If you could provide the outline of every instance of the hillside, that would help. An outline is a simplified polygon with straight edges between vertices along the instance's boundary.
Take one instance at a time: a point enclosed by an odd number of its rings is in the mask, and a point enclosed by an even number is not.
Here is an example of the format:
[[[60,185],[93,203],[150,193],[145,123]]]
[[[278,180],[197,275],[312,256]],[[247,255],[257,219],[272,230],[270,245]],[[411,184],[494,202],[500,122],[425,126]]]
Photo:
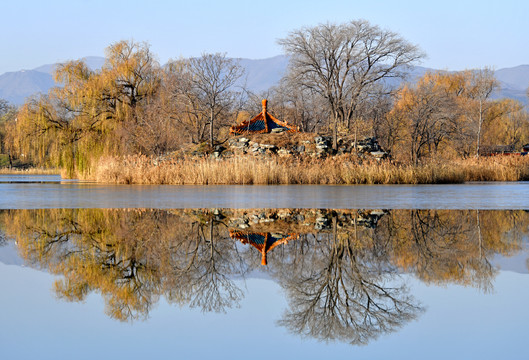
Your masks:
[[[52,74],[56,64],[46,64],[31,70],[23,70],[15,72],[10,72],[0,75],[0,97],[18,105],[22,104],[26,98],[37,93],[46,93],[54,84]],[[238,85],[245,85],[250,91],[258,93],[265,91],[277,84],[286,71],[288,64],[288,56],[280,55],[265,59],[240,59],[240,63],[246,69],[246,77],[240,81]],[[528,101],[526,90],[529,85],[529,65],[521,65],[517,67],[498,69],[495,74],[501,85],[501,89],[494,98],[512,98],[518,100],[527,105]],[[407,81],[413,82],[427,72],[436,70],[415,65],[410,71]],[[92,56],[84,58],[90,68],[97,69],[103,65],[105,58]],[[388,82],[391,86],[400,86],[400,80],[392,80]]]
[[[54,84],[53,77],[49,74],[33,70],[21,70],[23,71],[3,73],[0,77],[0,97],[6,100],[17,105],[22,104],[27,97],[33,94],[47,92]]]

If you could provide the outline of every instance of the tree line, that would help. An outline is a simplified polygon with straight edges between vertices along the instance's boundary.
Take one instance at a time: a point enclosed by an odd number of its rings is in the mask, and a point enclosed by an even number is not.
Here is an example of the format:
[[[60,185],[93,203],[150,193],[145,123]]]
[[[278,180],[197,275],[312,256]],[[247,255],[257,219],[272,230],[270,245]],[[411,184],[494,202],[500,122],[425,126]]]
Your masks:
[[[120,41],[106,48],[105,63],[100,70],[92,70],[81,60],[70,61],[59,65],[55,72],[56,87],[47,94],[32,98],[15,111],[6,104],[0,106],[2,151],[12,158],[28,159],[36,165],[59,167],[79,172],[88,171],[100,157],[142,153],[157,156],[198,144],[211,148],[227,140],[229,126],[248,118],[258,112],[261,98],[269,98],[272,112],[282,119],[298,126],[303,132],[332,133],[334,150],[341,136],[367,137],[374,135],[395,160],[417,164],[432,157],[451,158],[477,156],[490,150],[493,145],[508,145],[517,149],[529,141],[528,115],[522,104],[512,99],[493,100],[492,96],[499,86],[490,68],[457,72],[429,72],[419,79],[407,79],[411,65],[417,64],[424,56],[420,49],[397,34],[361,20],[340,24],[327,23],[295,30],[279,41],[289,59],[289,69],[278,85],[264,93],[254,94],[244,87],[245,72],[239,62],[220,53],[204,54],[196,58],[171,60],[161,67],[147,44],[130,41]]]

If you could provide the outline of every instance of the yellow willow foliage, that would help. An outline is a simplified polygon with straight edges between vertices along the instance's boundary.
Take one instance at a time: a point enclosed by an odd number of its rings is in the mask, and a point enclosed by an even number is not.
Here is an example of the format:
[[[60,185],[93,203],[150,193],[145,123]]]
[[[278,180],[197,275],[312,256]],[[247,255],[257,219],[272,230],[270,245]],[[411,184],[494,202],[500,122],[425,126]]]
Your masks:
[[[498,253],[507,256],[515,254],[519,249],[529,229],[529,215],[523,211],[481,211],[473,210],[459,211],[437,210],[413,210],[405,212],[394,211],[383,221],[388,221],[387,227],[382,227],[381,238],[387,238],[392,254],[391,262],[403,270],[413,272],[424,281],[440,284],[447,283],[459,283],[463,285],[475,285],[487,288],[487,284],[481,282],[495,274],[489,260]]]
[[[522,146],[529,142],[529,127],[528,114],[524,110],[523,104],[516,100],[510,99],[501,99],[494,104],[490,109],[487,115],[486,122],[490,124],[483,135],[483,140],[484,144],[512,145],[516,151],[520,151]]]
[[[527,126],[523,121],[528,115],[522,110],[523,106],[518,102],[511,100],[491,100],[490,96],[498,85],[489,68],[480,70],[469,70],[453,73],[443,72],[427,73],[413,85],[406,85],[399,92],[393,108],[388,115],[388,120],[393,126],[393,137],[398,146],[391,144],[394,158],[407,159],[406,152],[411,152],[414,158],[431,156],[435,155],[450,158],[455,155],[466,157],[475,155],[479,145],[480,152],[485,153],[483,146],[491,148],[497,145],[513,145],[518,152],[526,137]]]
[[[136,116],[159,88],[161,70],[151,54],[147,45],[123,41],[111,45],[107,50],[107,59],[102,69],[97,71],[90,70],[82,60],[71,61],[58,66],[54,78],[60,86],[52,89],[47,96],[31,100],[24,105],[19,114],[14,137],[18,155],[31,160],[38,166],[61,166],[70,177],[78,173],[89,174],[94,161],[103,156],[123,154],[127,152],[127,138],[130,126],[137,122]]]

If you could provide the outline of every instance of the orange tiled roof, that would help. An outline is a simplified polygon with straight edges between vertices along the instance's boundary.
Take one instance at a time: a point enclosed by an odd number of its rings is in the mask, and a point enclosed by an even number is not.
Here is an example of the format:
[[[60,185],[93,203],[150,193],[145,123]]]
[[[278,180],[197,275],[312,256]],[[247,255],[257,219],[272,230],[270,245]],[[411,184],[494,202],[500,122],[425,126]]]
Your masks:
[[[290,125],[285,122],[279,120],[267,112],[267,101],[265,98],[262,102],[262,111],[258,115],[251,119],[244,121],[238,125],[230,127],[230,134],[236,135],[249,134],[270,133],[273,129],[278,128],[284,128],[288,132],[296,132],[300,130],[296,126]]]
[[[282,238],[278,238],[271,235],[271,233],[255,233],[231,230],[229,232],[231,238],[241,241],[241,243],[246,244],[250,244],[260,252],[262,257],[261,264],[263,265],[267,265],[267,253],[279,245],[288,243],[288,241],[298,239],[299,234],[293,233],[289,233]]]

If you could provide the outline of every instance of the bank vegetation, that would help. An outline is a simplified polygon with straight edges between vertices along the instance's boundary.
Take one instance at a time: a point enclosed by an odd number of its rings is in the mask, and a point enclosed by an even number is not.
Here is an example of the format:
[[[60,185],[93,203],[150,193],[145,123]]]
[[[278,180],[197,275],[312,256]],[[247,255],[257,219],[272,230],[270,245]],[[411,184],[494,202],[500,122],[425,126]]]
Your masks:
[[[493,98],[499,86],[491,69],[486,68],[455,72],[427,72],[418,79],[410,78],[409,70],[425,56],[417,46],[410,43],[397,34],[360,20],[341,24],[328,23],[293,31],[279,42],[290,59],[290,66],[280,83],[265,93],[253,93],[244,86],[245,73],[239,62],[220,53],[204,54],[197,58],[172,60],[161,66],[147,44],[130,41],[115,42],[106,49],[106,62],[101,69],[90,69],[83,60],[75,60],[60,64],[54,73],[58,85],[47,94],[33,97],[19,108],[0,101],[1,167],[31,166],[62,170],[63,176],[122,183],[217,184],[287,184],[438,183],[483,180],[517,181],[527,179],[527,160],[519,156],[504,158],[484,156],[507,151],[520,151],[529,141],[529,118],[524,105],[515,100]],[[390,159],[378,162],[363,158],[356,152],[317,159],[311,158],[246,157],[223,159],[211,158],[217,146],[225,144],[229,137],[229,127],[258,113],[264,96],[269,99],[269,109],[277,118],[299,127],[301,132],[328,135],[332,140],[332,149],[337,152],[339,137],[349,136],[359,141],[367,137],[376,138],[381,147],[391,155]]]
[[[105,183],[134,184],[169,184],[184,185],[257,184],[261,185],[280,184],[403,184],[460,183],[468,181],[529,181],[529,157],[498,157],[483,159],[467,159],[454,161],[448,163],[442,160],[432,160],[420,165],[400,164],[388,160],[361,162],[353,162],[350,157],[336,157],[314,160],[305,160],[273,158],[246,158],[240,157],[222,160],[188,158],[158,163],[149,157],[133,155],[121,158],[102,158],[94,172],[83,179]]]

